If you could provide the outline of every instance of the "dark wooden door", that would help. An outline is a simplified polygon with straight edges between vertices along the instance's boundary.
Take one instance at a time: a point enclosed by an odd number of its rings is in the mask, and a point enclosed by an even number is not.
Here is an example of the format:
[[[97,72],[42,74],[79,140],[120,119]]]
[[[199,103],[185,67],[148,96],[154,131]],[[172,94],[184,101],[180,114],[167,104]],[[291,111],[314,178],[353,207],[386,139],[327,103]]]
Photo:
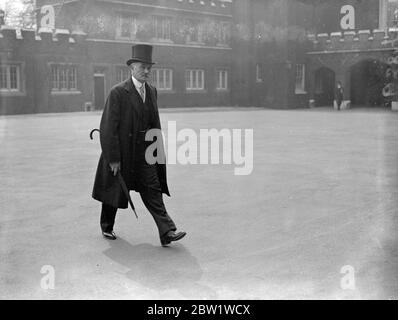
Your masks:
[[[95,109],[102,109],[104,108],[105,100],[105,79],[104,75],[98,74],[94,76],[94,101]]]

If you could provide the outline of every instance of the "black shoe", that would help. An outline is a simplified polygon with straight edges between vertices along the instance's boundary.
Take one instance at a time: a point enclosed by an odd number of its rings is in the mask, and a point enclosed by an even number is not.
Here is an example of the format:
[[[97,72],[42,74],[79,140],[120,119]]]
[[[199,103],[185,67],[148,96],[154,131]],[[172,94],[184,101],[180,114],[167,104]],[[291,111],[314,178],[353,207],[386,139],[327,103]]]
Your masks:
[[[113,240],[117,239],[116,235],[114,231],[108,232],[104,232],[103,230],[102,235],[106,238],[112,240]]]
[[[180,232],[176,233],[175,231],[169,231],[167,234],[160,239],[161,243],[162,246],[166,246],[172,242],[173,241],[177,241],[183,238],[186,234],[186,232]]]

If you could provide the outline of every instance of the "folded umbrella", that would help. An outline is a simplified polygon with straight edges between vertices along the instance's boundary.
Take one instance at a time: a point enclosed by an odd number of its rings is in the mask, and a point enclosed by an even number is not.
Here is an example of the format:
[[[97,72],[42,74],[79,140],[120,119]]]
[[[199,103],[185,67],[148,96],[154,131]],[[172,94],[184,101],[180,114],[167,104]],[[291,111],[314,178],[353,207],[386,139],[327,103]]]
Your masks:
[[[133,211],[137,219],[138,219],[137,212],[136,214],[135,208],[133,204],[132,200],[130,196],[129,191],[123,178],[119,170],[117,173],[117,177],[120,185],[121,185],[123,191],[128,200]]]
[[[117,177],[122,190],[127,198],[128,201],[137,219],[138,219],[138,215],[137,214],[134,206],[126,184],[119,170],[117,173]],[[98,129],[93,129],[92,131],[91,129],[90,136],[89,134],[91,140],[93,140],[93,133],[96,131],[100,132],[100,130]]]

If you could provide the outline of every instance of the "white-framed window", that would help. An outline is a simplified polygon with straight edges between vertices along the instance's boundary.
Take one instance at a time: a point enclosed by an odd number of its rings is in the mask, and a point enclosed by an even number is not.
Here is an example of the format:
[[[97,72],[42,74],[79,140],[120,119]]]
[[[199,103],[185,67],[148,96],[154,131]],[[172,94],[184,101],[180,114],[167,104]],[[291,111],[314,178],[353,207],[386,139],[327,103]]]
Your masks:
[[[262,82],[263,80],[262,75],[263,71],[262,68],[263,70],[262,64],[258,63],[256,65],[256,82]]]
[[[204,70],[200,69],[187,69],[186,72],[186,89],[189,90],[204,90]]]
[[[20,72],[20,66],[16,64],[0,64],[0,92],[20,92],[21,90],[20,79],[21,79]]]
[[[171,40],[171,27],[172,21],[170,17],[160,16],[154,16],[152,17],[153,29],[153,34],[155,39],[162,40]]]
[[[228,44],[230,36],[230,23],[228,22],[221,22],[219,28],[219,33],[218,42],[225,45]]]
[[[129,68],[125,66],[119,66],[117,67],[116,68],[116,82],[119,83],[124,81],[129,78],[131,73]]]
[[[228,90],[228,70],[222,69],[218,69],[216,75],[216,89],[219,90]]]
[[[398,26],[398,1],[396,0],[383,0],[381,1],[380,2],[380,14],[383,15],[378,18],[382,21],[380,21],[381,29],[385,29],[387,27],[393,28],[397,28]]]
[[[61,64],[51,64],[51,83],[52,91],[77,91],[77,67],[73,65]]]
[[[303,64],[296,64],[295,86],[295,93],[298,94],[306,93],[305,88],[305,65]]]
[[[117,38],[128,39],[133,39],[136,37],[137,29],[137,14],[127,13],[122,12],[124,13],[118,13],[117,16],[116,34]]]
[[[196,19],[185,19],[185,25],[187,26],[188,30],[188,42],[197,42],[201,43],[203,41],[203,37],[204,27],[200,20]]]
[[[68,69],[64,67],[55,67],[56,71],[59,75],[59,82],[58,86],[53,88],[53,89],[68,90]]]
[[[153,69],[152,70],[152,82],[155,87],[160,90],[172,91],[173,87],[173,71],[172,69],[162,68],[155,68]]]
[[[69,74],[68,85],[70,90],[77,90],[77,71],[76,67],[70,67],[69,70]]]

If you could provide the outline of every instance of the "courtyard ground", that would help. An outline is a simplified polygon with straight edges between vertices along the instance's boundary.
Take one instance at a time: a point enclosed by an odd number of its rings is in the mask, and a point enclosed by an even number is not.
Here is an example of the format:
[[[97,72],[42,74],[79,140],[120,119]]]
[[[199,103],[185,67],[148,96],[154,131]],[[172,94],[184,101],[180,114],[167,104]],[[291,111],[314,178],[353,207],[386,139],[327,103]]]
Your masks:
[[[163,129],[167,131],[169,121],[176,121],[177,129],[190,128],[197,132],[204,128],[254,129],[253,173],[245,176],[234,176],[235,165],[192,165],[172,164],[167,167],[171,197],[164,197],[167,209],[179,228],[187,232],[187,237],[165,249],[160,246],[155,224],[136,193],[132,193],[139,217],[137,221],[130,209],[118,211],[115,229],[119,239],[111,241],[102,238],[99,227],[100,204],[90,197],[100,149],[98,134],[92,142],[87,134],[99,125],[101,112],[26,115],[0,117],[0,299],[379,299],[398,298],[398,114],[385,110],[347,110],[339,112],[328,109],[286,110],[268,110],[235,108],[161,110]],[[54,270],[54,288],[42,287],[49,270]]]

